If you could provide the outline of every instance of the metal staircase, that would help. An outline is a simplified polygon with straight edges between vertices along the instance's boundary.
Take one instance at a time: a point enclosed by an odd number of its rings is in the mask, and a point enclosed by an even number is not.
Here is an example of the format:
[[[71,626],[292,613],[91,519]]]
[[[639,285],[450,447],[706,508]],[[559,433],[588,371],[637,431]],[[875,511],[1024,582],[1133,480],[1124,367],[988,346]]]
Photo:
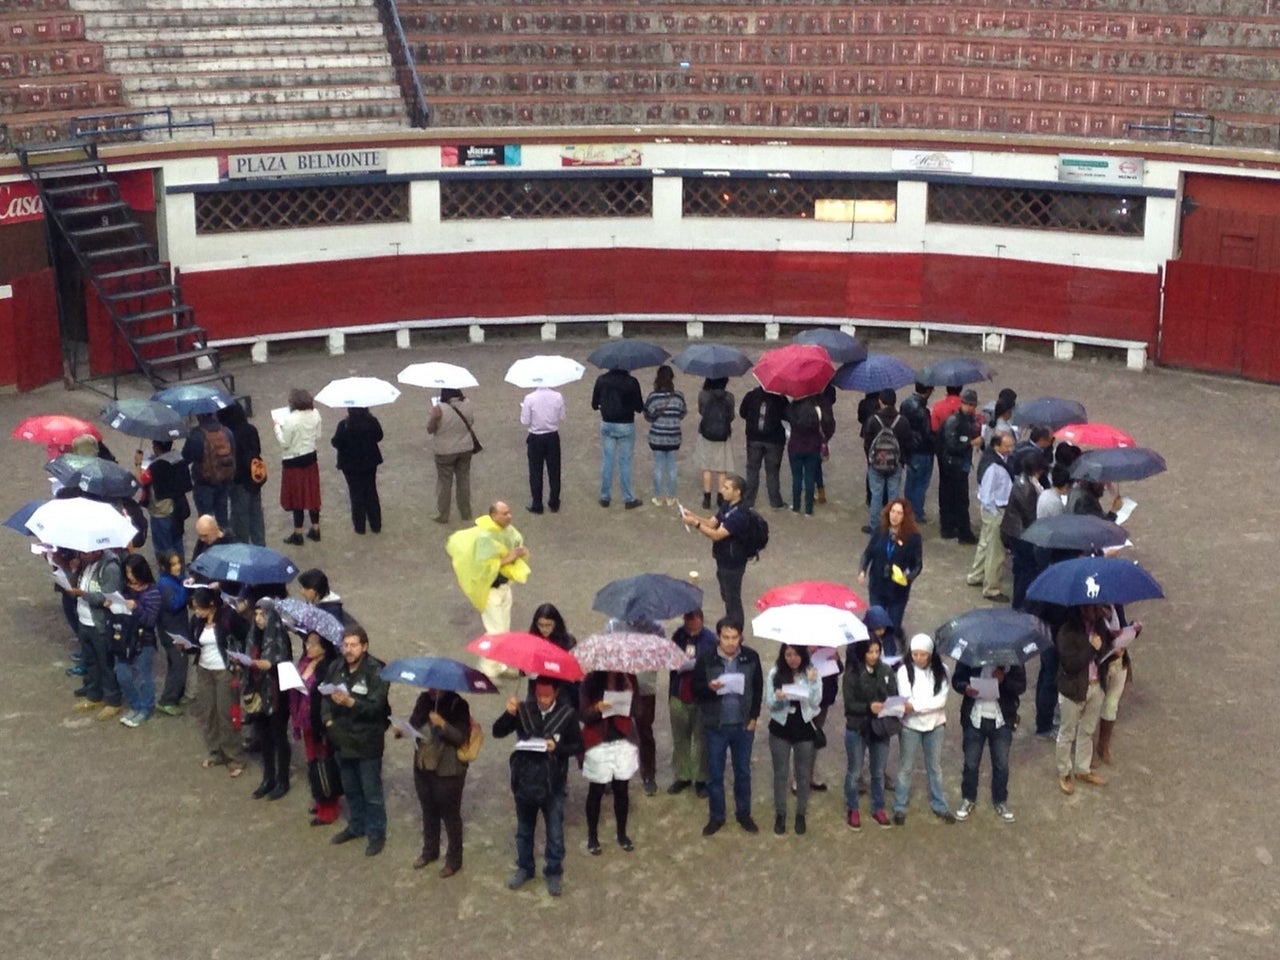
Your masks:
[[[134,362],[133,368],[114,369],[121,361],[113,362],[111,395],[115,397],[117,376],[138,370],[157,388],[176,383],[220,382],[234,396],[234,376],[221,370],[217,349],[208,345],[206,331],[195,323],[193,308],[184,303],[180,286],[168,263],[160,260],[156,246],[147,239],[133,209],[122,199],[119,186],[110,176],[93,143],[75,141],[17,148],[23,169],[37,187],[48,216],[52,219],[50,244],[58,243],[53,234],[61,235],[112,321],[112,357],[122,357],[117,347],[123,342]]]

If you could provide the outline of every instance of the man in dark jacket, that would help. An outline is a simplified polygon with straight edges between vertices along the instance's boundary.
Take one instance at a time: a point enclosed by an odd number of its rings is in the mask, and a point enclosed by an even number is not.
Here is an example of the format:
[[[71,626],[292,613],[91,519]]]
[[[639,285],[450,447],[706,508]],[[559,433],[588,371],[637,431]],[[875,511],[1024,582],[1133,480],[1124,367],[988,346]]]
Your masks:
[[[760,467],[763,463],[769,505],[777,510],[785,506],[780,489],[780,466],[786,439],[783,421],[788,405],[788,399],[781,394],[771,393],[758,386],[745,394],[739,408],[739,415],[745,424],[747,461],[745,473],[746,485],[743,500],[747,507],[754,507],[759,484]]]
[[[229,490],[231,528],[238,541],[265,547],[265,531],[261,495],[261,485],[253,480],[251,463],[261,457],[260,437],[257,428],[250,423],[242,406],[237,402],[217,412],[217,418],[233,435],[235,456],[235,475]]]
[[[991,784],[992,802],[997,815],[1003,822],[1014,822],[1014,816],[1008,806],[1009,753],[1021,695],[1026,691],[1026,669],[1021,665],[975,668],[959,662],[952,679],[952,687],[963,696],[960,712],[963,745],[962,802],[955,812],[956,820],[964,821],[973,810],[977,799],[979,767],[984,745],[989,747],[992,767]]]
[[[1100,717],[1104,693],[1100,683],[1101,659],[1104,643],[1101,633],[1102,609],[1095,606],[1070,607],[1067,619],[1058,631],[1055,640],[1058,657],[1057,681],[1060,722],[1055,754],[1060,789],[1067,794],[1074,793],[1073,772],[1076,779],[1095,786],[1105,785],[1106,779],[1092,771],[1092,755],[1093,737]]]
[[[748,533],[749,514],[742,502],[745,479],[735,474],[729,474],[720,483],[720,493],[723,503],[714,517],[703,518],[686,509],[681,516],[683,521],[689,528],[695,528],[713,542],[712,554],[716,564],[718,581],[726,616],[740,623],[744,623],[744,610],[742,604],[742,584],[748,558],[743,537]]]
[[[140,482],[147,491],[146,507],[149,513],[152,543],[158,562],[162,554],[175,553],[184,557],[185,551],[183,540],[185,522],[190,516],[190,507],[186,494],[192,487],[189,472],[180,455],[172,449],[172,440],[152,440],[152,459],[149,465],[143,470],[141,449],[135,455],[135,467],[139,472]],[[162,572],[167,568],[161,562],[158,569]]]
[[[601,484],[599,504],[606,508],[610,505],[614,471],[616,466],[625,507],[631,509],[641,506],[641,502],[633,493],[631,468],[635,437],[635,415],[644,411],[644,403],[639,383],[634,376],[622,369],[612,369],[598,377],[593,388],[591,408],[600,412],[602,449]]]
[[[198,423],[191,431],[181,451],[183,460],[189,465],[193,488],[193,496],[197,514],[213,514],[221,526],[229,526],[229,499],[235,473],[235,443],[233,434],[210,413],[198,415]]]
[[[349,811],[348,825],[331,839],[331,843],[340,844],[367,835],[366,856],[376,856],[384,849],[387,821],[382,779],[382,761],[389,716],[388,683],[378,675],[385,664],[368,654],[369,640],[364,628],[352,626],[347,628],[342,641],[342,658],[332,665],[326,683],[336,688],[323,698],[321,709],[322,724],[334,748]]]
[[[734,777],[734,798],[737,823],[748,833],[758,833],[758,827],[751,815],[751,757],[754,735],[763,699],[763,676],[759,656],[749,648],[742,646],[742,620],[725,617],[716,624],[717,648],[698,656],[693,672],[692,688],[701,708],[706,742],[709,802],[709,819],[703,830],[704,837],[714,835],[725,823],[726,811],[724,778],[726,751],[731,755]]]
[[[971,525],[969,510],[968,477],[972,467],[972,452],[981,446],[982,440],[974,415],[978,399],[976,391],[967,388],[961,395],[960,407],[943,422],[939,452],[939,484],[938,493],[940,533],[943,539],[957,539],[960,543],[973,545],[978,542]]]
[[[568,761],[582,750],[583,742],[577,714],[573,707],[557,698],[559,684],[553,679],[539,676],[534,682],[534,703],[520,703],[514,696],[508,699],[505,711],[493,722],[492,733],[497,739],[516,733],[518,742],[510,760],[511,782],[517,817],[516,841],[517,867],[507,883],[508,889],[518,889],[535,876],[534,839],[538,814],[542,813],[545,829],[544,876],[548,892],[557,898],[562,892],[563,859],[565,855],[563,818]],[[522,748],[521,742],[542,741],[535,751]]]
[[[878,527],[881,513],[886,503],[898,496],[904,476],[904,468],[912,452],[912,433],[909,421],[896,409],[896,391],[886,388],[878,396],[878,409],[868,417],[862,429],[862,437],[867,458],[866,477],[870,498],[868,502],[868,522],[863,532],[869,533]],[[873,464],[873,447],[878,436],[887,429],[895,439],[899,451],[892,472],[883,472]]]
[[[1038,571],[1034,545],[1020,538],[1026,528],[1036,521],[1039,496],[1042,491],[1041,483],[1047,466],[1043,453],[1037,449],[1024,456],[1021,462],[1022,470],[1015,478],[1003,518],[1000,531],[1004,547],[1010,551],[1013,583],[1012,608],[1023,609],[1027,587]]]
[[[688,659],[687,666],[669,673],[669,711],[672,734],[674,782],[668,790],[669,794],[676,795],[693,785],[699,798],[706,798],[706,761],[701,713],[693,693],[692,680],[692,666],[699,655],[712,652],[719,643],[714,633],[704,625],[704,614],[701,608],[685,613],[682,626],[673,633],[672,642],[683,651]]]
[[[899,410],[910,426],[912,439],[911,453],[907,460],[903,495],[911,502],[917,523],[927,522],[925,511],[927,492],[932,478],[935,454],[934,435],[928,403],[933,391],[933,386],[916,383],[914,393],[903,402]]]

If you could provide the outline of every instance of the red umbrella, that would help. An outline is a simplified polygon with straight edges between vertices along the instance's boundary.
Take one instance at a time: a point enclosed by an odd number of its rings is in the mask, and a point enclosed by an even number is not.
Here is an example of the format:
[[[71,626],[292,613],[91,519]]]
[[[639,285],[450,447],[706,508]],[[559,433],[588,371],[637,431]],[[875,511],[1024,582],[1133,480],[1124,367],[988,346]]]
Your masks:
[[[1117,428],[1103,423],[1077,423],[1064,426],[1056,431],[1055,435],[1059,438],[1078,445],[1108,448],[1137,447],[1135,439]]]
[[[834,375],[835,370],[825,349],[817,345],[805,344],[793,344],[765,352],[753,369],[753,373],[765,390],[795,398],[809,396],[823,392]]]
[[[11,433],[12,438],[39,443],[67,446],[77,437],[88,434],[101,441],[102,436],[99,429],[92,423],[72,416],[55,414],[30,417],[22,421]]]
[[[466,648],[470,652],[527,673],[567,681],[579,680],[584,676],[582,668],[574,656],[539,636],[522,632],[510,632],[499,634],[485,634],[471,641]]]
[[[793,604],[822,605],[854,613],[863,613],[867,608],[867,603],[849,588],[841,584],[823,581],[800,581],[770,589],[756,601],[757,609],[764,611],[772,607]]]

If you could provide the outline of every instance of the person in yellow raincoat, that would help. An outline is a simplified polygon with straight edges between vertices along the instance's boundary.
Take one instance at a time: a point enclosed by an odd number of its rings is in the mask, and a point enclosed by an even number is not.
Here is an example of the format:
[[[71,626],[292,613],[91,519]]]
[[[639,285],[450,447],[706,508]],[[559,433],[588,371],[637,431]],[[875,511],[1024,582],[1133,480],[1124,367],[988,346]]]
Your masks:
[[[529,555],[521,534],[512,524],[511,508],[506,502],[498,501],[491,506],[487,515],[477,518],[473,527],[457,531],[449,537],[446,546],[459,586],[472,604],[481,614],[485,633],[496,634],[510,631],[512,603],[511,582],[526,583],[531,570],[525,558]],[[515,676],[517,672],[485,658],[479,658],[481,670],[493,680],[505,674]]]

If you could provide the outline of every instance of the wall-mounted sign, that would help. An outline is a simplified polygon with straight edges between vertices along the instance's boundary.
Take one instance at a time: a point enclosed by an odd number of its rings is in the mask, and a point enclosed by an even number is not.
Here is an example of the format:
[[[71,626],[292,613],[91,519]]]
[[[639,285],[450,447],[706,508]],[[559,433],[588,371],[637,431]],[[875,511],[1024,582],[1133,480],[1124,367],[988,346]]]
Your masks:
[[[43,205],[36,186],[28,180],[0,184],[0,227],[44,219]],[[150,211],[155,209],[154,189],[152,170],[133,170],[110,173],[120,189],[121,198],[136,211]],[[89,192],[78,197],[85,204],[105,202],[108,198],[105,194],[99,197]]]
[[[640,166],[642,162],[642,152],[639,147],[620,144],[565,145],[561,151],[561,166],[566,167],[584,166],[603,167],[628,166]]]
[[[1058,178],[1060,182],[1097,183],[1120,185],[1141,185],[1144,180],[1145,164],[1143,158],[1067,155],[1060,155],[1058,159]]]
[[[229,179],[250,179],[326,175],[338,175],[386,173],[386,151],[378,149],[350,149],[280,153],[262,153],[231,155],[220,161],[220,176]]]
[[[441,147],[441,167],[516,166],[521,165],[521,145],[462,145]]]
[[[973,155],[968,152],[934,151],[927,150],[893,150],[891,156],[891,166],[893,170],[906,171],[937,172],[952,174],[971,174],[973,170]]]

